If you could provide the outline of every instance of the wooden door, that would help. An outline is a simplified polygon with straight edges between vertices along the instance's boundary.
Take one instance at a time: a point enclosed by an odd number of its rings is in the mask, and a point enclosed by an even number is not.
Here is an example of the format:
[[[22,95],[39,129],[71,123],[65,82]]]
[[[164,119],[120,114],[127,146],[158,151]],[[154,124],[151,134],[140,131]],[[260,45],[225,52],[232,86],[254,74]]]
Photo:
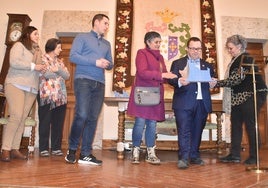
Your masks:
[[[68,149],[68,139],[72,123],[74,115],[75,104],[74,89],[73,83],[74,77],[75,68],[75,64],[71,63],[69,59],[69,55],[71,47],[74,37],[60,37],[60,39],[62,42],[62,49],[63,51],[61,53],[60,58],[63,58],[64,62],[70,73],[70,79],[68,80],[66,80],[66,84],[68,99],[67,107],[64,124],[63,132],[62,145],[62,149]]]
[[[258,124],[260,132],[259,137],[260,135],[262,147],[268,148],[268,131],[267,110],[267,101],[266,103],[261,109],[258,119]],[[261,43],[248,43],[247,52],[252,55],[257,56],[263,56],[263,44]],[[245,129],[244,129],[242,145],[248,145],[248,141],[247,136]],[[262,75],[265,81],[265,76],[264,70],[260,70],[262,71]],[[256,58],[256,61],[263,61],[262,58]],[[263,64],[265,63],[263,62],[262,62]],[[263,69],[265,68],[263,67],[262,67]]]

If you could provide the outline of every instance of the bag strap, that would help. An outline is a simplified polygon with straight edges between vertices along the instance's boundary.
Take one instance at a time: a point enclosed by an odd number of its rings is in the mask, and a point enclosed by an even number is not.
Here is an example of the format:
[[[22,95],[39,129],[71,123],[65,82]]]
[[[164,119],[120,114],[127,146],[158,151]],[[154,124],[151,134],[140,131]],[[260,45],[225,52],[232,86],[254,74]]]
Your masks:
[[[151,53],[153,52],[149,50],[151,49],[146,48],[146,52],[147,51],[151,54],[152,54],[155,59],[159,62],[161,74],[163,72],[163,68],[162,63],[158,57],[156,57],[154,53]],[[147,55],[145,53],[147,60],[148,61]]]
[[[151,54],[152,54],[155,59],[159,62],[160,68],[161,74],[163,70],[162,66],[162,62],[159,60],[160,59],[156,57],[155,54],[153,54],[147,47],[146,50],[147,51]],[[133,85],[136,86],[136,80],[137,70],[135,76],[134,80]],[[146,56],[147,62],[149,62],[148,58],[146,53],[143,54]]]

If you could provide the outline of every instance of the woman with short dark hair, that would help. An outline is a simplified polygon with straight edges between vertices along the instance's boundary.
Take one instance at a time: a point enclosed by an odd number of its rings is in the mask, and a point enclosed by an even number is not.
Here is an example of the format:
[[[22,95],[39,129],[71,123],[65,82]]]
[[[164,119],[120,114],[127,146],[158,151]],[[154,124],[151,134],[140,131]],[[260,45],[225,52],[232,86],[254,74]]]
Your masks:
[[[139,163],[139,159],[140,147],[142,140],[142,136],[145,129],[145,144],[147,147],[147,151],[146,162],[153,164],[160,164],[160,159],[156,156],[155,149],[156,125],[157,121],[165,121],[164,96],[164,88],[163,84],[167,78],[168,79],[177,77],[176,75],[167,71],[163,56],[160,53],[161,35],[156,32],[152,31],[146,33],[144,38],[144,42],[146,47],[143,49],[139,49],[136,56],[136,75],[134,83],[133,83],[127,110],[128,115],[135,117],[135,121],[133,129],[132,137],[133,147],[133,152],[132,163],[137,164]],[[139,86],[160,87],[160,103],[156,105],[152,106],[140,106],[134,103],[134,92],[135,86]]]
[[[38,97],[37,96],[39,106],[38,110],[39,120],[39,146],[40,156],[44,157],[48,157],[50,155],[49,148],[49,137],[51,140],[51,154],[57,156],[62,156],[63,154],[61,150],[63,125],[65,116],[67,101],[67,93],[65,84],[65,80],[69,79],[70,75],[62,60],[58,58],[62,50],[61,47],[61,41],[55,38],[51,38],[46,42],[45,49],[46,53],[42,57],[43,62],[47,68],[46,72],[40,76],[40,89]]]

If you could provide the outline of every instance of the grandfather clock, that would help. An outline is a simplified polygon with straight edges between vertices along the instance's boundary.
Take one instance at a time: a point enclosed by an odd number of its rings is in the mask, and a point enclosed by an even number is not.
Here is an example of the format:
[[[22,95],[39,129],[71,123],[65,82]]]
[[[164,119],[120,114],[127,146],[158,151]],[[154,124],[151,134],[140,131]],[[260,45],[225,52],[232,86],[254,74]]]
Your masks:
[[[6,50],[4,58],[0,75],[0,84],[4,85],[4,83],[9,67],[9,58],[10,50],[13,44],[17,41],[18,41],[21,35],[23,28],[29,25],[32,20],[31,19],[28,15],[24,14],[10,14],[8,13],[9,18],[7,28],[6,38],[5,42],[6,46]]]

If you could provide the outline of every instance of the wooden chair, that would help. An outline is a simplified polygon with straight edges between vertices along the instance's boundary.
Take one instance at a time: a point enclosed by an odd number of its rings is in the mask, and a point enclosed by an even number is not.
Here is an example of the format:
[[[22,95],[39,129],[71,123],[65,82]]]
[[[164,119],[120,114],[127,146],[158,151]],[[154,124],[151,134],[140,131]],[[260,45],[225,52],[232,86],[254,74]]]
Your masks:
[[[6,99],[3,93],[1,91],[0,93],[0,118],[2,119],[4,117],[5,113]],[[4,121],[4,124],[0,122],[0,147],[2,144],[2,136],[3,126],[5,123]]]
[[[201,144],[200,149],[217,149],[218,153],[221,154],[221,146],[219,143],[220,140],[221,142],[221,134],[218,133],[218,124],[211,121],[211,114],[209,114],[208,117],[204,130],[208,130],[208,140],[202,140]],[[173,114],[169,114],[170,117],[165,120],[167,121],[162,122],[157,124],[157,128],[156,129],[157,135],[162,134],[162,135],[173,136],[177,136],[177,130],[175,120],[175,118]],[[213,130],[216,130],[217,132],[217,139],[215,140],[213,140]],[[174,146],[173,144],[172,147]]]
[[[35,138],[35,128],[36,124],[35,117],[35,109],[36,103],[35,101],[26,120],[25,121],[25,127],[31,127],[31,132],[29,138],[23,137],[22,140],[20,148],[23,149],[28,149],[29,154],[31,154],[34,152]],[[8,105],[7,105],[5,97],[0,95],[0,108],[1,112],[0,117],[0,147],[2,144],[2,139],[3,125],[7,125],[8,121],[8,116],[9,118],[8,111]],[[26,148],[24,145],[25,141],[26,143]],[[23,140],[26,138],[26,141]]]
[[[170,136],[174,138],[174,140],[177,140],[177,131],[174,114],[169,112],[168,116],[170,116],[163,122],[159,122],[157,123],[156,132],[156,144],[158,149],[171,150],[178,150],[177,141],[169,141],[159,140],[160,135]],[[218,124],[211,121],[211,114],[209,114],[208,117],[204,130],[208,130],[208,140],[202,140],[200,148],[201,150],[205,150],[210,149],[208,150],[216,149],[218,154],[222,154],[222,146],[220,143],[221,139],[221,134],[218,132],[222,130],[218,130]],[[125,130],[127,131],[131,129],[133,129],[134,123],[134,119],[130,117],[127,116],[125,122]],[[217,130],[217,139],[213,141],[213,130]],[[141,147],[144,147],[144,143],[143,141]],[[131,140],[126,140],[127,142],[131,142]]]

